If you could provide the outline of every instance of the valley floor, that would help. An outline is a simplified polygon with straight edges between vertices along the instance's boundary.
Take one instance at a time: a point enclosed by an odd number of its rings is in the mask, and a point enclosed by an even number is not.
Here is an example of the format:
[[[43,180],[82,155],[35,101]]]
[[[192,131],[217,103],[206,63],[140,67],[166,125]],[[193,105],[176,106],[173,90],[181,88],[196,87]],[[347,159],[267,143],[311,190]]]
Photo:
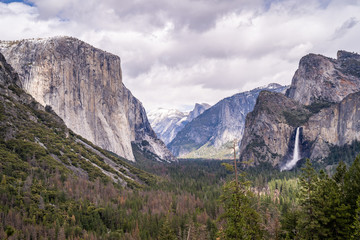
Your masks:
[[[286,171],[282,172],[267,165],[263,164],[255,168],[240,169],[238,186],[234,181],[234,174],[231,170],[233,161],[184,160],[171,164],[138,161],[135,166],[153,174],[157,180],[142,188],[124,188],[99,179],[91,181],[70,175],[65,175],[56,169],[47,169],[43,163],[33,164],[29,171],[22,163],[11,161],[12,154],[3,152],[1,154],[10,160],[1,164],[0,203],[0,239],[7,239],[231,239],[349,239],[358,236],[360,231],[359,217],[360,169],[360,157],[347,167],[342,162],[329,176],[323,171],[317,172],[309,162],[303,162],[303,170]]]

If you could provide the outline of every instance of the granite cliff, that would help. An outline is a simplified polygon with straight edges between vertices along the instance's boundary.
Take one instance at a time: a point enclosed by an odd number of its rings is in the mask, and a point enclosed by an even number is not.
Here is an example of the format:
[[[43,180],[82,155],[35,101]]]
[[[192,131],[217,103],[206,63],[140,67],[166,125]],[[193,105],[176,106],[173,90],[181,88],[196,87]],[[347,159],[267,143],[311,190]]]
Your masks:
[[[294,141],[295,133],[294,129],[303,122],[306,121],[310,114],[310,112],[300,104],[294,100],[287,97],[280,93],[276,93],[267,91],[262,91],[259,95],[253,111],[246,116],[245,127],[243,138],[240,146],[241,160],[254,160],[256,165],[260,162],[269,162],[273,165],[279,165],[285,156],[290,155],[291,147],[289,150],[289,145]]]
[[[339,50],[337,59],[331,59],[320,55],[310,54],[301,59],[299,67],[294,76],[290,87],[285,96],[279,93],[261,92],[254,109],[247,117],[243,140],[240,148],[241,160],[254,160],[256,165],[260,162],[268,162],[275,166],[281,166],[291,158],[294,147],[296,127],[300,127],[300,147],[301,157],[306,157],[320,161],[328,156],[331,146],[342,146],[360,140],[360,112],[360,55]]]
[[[0,52],[0,148],[1,170],[2,176],[8,180],[15,179],[18,181],[24,180],[27,175],[52,176],[60,172],[64,176],[78,176],[77,180],[83,181],[100,179],[104,181],[111,181],[120,185],[135,188],[139,187],[154,180],[153,176],[128,164],[124,159],[116,157],[75,134],[67,128],[63,120],[52,111],[50,107],[45,107],[39,103],[30,95],[20,88],[21,84],[20,78],[13,68],[7,63],[3,55]]]
[[[115,153],[129,160],[135,160],[131,144],[135,144],[142,150],[150,153],[158,160],[171,161],[175,159],[163,142],[157,138],[148,121],[145,110],[142,105],[123,84],[119,57],[96,48],[75,38],[67,37],[56,37],[47,39],[33,39],[17,41],[0,41],[0,50],[19,74],[22,88],[44,106],[50,106],[64,121],[67,126],[75,132],[97,145]]]
[[[336,59],[329,58],[321,55],[310,54],[304,57],[300,60],[299,67],[292,80],[292,83],[286,94],[290,98],[297,100],[301,104],[309,105],[314,102],[319,101],[336,102],[340,101],[349,94],[360,91],[360,55],[343,51],[338,51]]]
[[[356,92],[348,95],[340,103],[333,104],[329,107],[325,108],[318,113],[309,118],[309,119],[303,126],[303,142],[307,142],[311,143],[311,148],[307,155],[312,159],[320,159],[326,157],[329,153],[331,146],[342,146],[346,144],[350,144],[354,141],[360,141],[360,92]]]

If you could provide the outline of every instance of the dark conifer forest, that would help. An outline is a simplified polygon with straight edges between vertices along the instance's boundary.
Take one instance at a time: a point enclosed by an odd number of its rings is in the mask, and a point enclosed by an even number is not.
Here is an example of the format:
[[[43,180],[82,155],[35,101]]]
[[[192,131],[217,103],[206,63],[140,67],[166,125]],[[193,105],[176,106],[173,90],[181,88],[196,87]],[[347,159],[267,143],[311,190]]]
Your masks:
[[[45,151],[35,145],[21,141],[2,142],[1,158],[7,160],[1,162],[0,205],[0,220],[1,226],[0,233],[1,239],[358,239],[360,235],[360,156],[351,161],[335,163],[331,168],[313,167],[310,160],[302,161],[302,165],[291,171],[280,171],[265,164],[255,167],[244,167],[239,163],[238,184],[235,180],[232,161],[196,160],[181,160],[177,163],[167,164],[140,160],[134,165],[149,181],[141,185],[130,185],[123,187],[104,177],[95,176],[89,180],[71,174],[59,164],[47,160]]]

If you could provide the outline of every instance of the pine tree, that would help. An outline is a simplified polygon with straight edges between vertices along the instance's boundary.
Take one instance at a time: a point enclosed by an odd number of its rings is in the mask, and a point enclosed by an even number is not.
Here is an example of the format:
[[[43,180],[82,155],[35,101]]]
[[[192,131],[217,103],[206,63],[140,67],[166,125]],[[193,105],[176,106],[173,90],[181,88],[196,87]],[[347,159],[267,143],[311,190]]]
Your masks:
[[[318,175],[308,159],[307,161],[300,178],[300,194],[299,199],[301,210],[298,227],[299,235],[302,239],[349,239],[350,235],[351,217],[349,212],[350,206],[346,203],[344,195],[344,185],[346,173],[346,167],[344,163],[340,163],[332,179],[323,171],[322,169]]]
[[[358,197],[357,202],[357,208],[355,212],[356,212],[355,219],[352,226],[353,233],[352,234],[351,239],[354,240],[360,239],[360,197]]]
[[[167,216],[160,230],[160,234],[158,239],[161,240],[175,240],[177,239],[175,234],[172,228],[169,220]]]
[[[299,220],[298,231],[300,239],[319,239],[320,231],[320,227],[317,210],[316,205],[316,192],[317,188],[318,178],[317,174],[315,170],[312,166],[309,159],[307,159],[306,163],[304,168],[302,168],[302,173],[299,180],[300,184],[300,193],[299,200],[302,211]]]
[[[351,212],[350,212],[352,216],[355,216],[355,210],[357,207],[356,203],[359,195],[360,195],[360,155],[358,155],[349,169],[345,177],[344,189],[345,189],[346,202],[350,205],[351,209]]]
[[[326,182],[322,185],[324,186],[319,188],[323,193],[323,199],[321,200],[327,204],[327,208],[324,207],[323,209],[328,220],[327,221],[326,227],[329,231],[328,239],[349,239],[350,235],[350,228],[352,220],[350,212],[350,206],[346,202],[344,193],[345,189],[344,190],[345,177],[347,172],[345,163],[341,161],[338,166],[335,173],[332,178],[326,178]]]
[[[350,219],[354,220],[352,225],[352,235],[353,239],[359,239],[355,237],[358,236],[359,232],[360,232],[359,228],[359,216],[360,208],[359,210],[360,187],[360,155],[358,155],[355,159],[353,163],[350,167],[347,173],[346,172],[344,183],[345,203],[349,205],[350,207],[349,211],[348,211],[350,215]]]
[[[226,223],[222,231],[223,239],[236,239],[240,240],[245,239],[262,239],[262,230],[260,226],[260,216],[254,208],[253,195],[249,188],[249,183],[244,181],[240,181],[240,186],[236,184],[235,180],[225,184],[223,188],[223,193],[221,197],[222,202],[224,207],[224,213],[221,218],[225,220]]]
[[[294,208],[293,208],[284,213],[283,213],[281,221],[281,228],[283,232],[282,234],[285,239],[296,239],[298,229],[297,228],[298,224],[298,220],[300,217],[300,212],[298,209]]]

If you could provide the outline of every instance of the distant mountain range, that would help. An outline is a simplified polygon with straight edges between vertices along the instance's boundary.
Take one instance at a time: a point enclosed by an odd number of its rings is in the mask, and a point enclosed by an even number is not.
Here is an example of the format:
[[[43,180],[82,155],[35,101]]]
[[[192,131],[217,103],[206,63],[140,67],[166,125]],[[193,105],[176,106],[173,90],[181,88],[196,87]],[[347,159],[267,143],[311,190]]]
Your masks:
[[[152,127],[159,138],[164,141],[165,145],[169,143],[174,139],[178,132],[182,130],[185,126],[195,118],[201,114],[207,109],[211,107],[208,103],[196,103],[194,109],[189,112],[182,112],[178,110],[174,109],[166,109],[160,108],[152,111],[148,113],[148,118]]]
[[[195,118],[180,130],[172,141],[167,146],[175,156],[186,158],[214,158],[218,159],[223,158],[229,158],[233,155],[227,145],[235,139],[240,142],[243,134],[245,123],[245,118],[248,113],[253,110],[257,98],[260,92],[264,90],[285,93],[288,87],[273,83],[266,86],[257,88],[246,92],[236,94],[220,101]]]
[[[149,113],[149,120],[142,103],[123,85],[119,57],[96,48],[75,38],[67,37],[54,37],[45,39],[32,39],[16,41],[0,41],[0,51],[8,62],[17,73],[15,93],[23,90],[49,111],[57,114],[72,131],[93,143],[128,160],[135,161],[137,156],[160,161],[171,162],[176,160],[175,156],[183,158],[204,158],[223,159],[233,157],[229,146],[235,139],[240,145],[241,160],[253,159],[255,164],[262,162],[268,162],[277,167],[285,163],[293,151],[296,128],[300,128],[301,157],[308,157],[321,160],[328,156],[335,147],[349,146],[360,139],[360,108],[359,104],[360,80],[360,55],[340,50],[336,59],[310,53],[300,60],[299,67],[294,76],[290,87],[273,84],[236,94],[220,101],[213,106],[206,104],[196,104],[192,112],[160,109]]]

